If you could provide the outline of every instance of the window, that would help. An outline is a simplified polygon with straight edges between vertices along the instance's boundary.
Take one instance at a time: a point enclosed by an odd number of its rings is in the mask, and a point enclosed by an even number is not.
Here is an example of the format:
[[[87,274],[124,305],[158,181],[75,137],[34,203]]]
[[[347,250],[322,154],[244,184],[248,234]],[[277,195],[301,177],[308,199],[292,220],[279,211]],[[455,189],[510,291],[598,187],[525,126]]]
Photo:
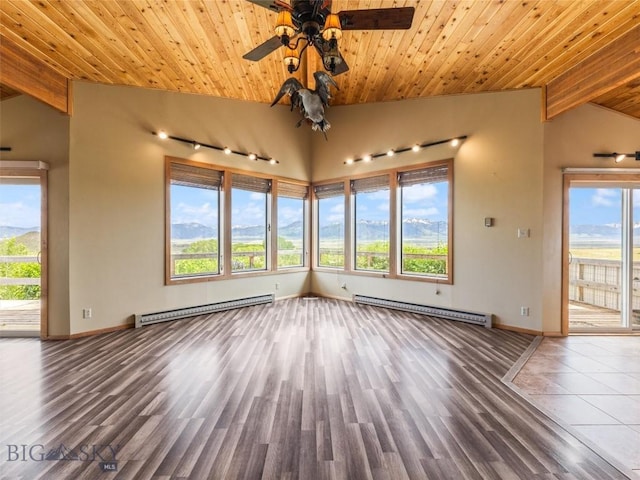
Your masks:
[[[387,278],[452,283],[452,239],[450,229],[453,220],[452,203],[453,161],[450,159],[376,173],[366,177],[355,178],[349,181],[350,195],[346,196],[345,181],[313,186],[315,197],[315,218],[316,267],[330,267],[361,275],[381,275]]]
[[[389,268],[390,245],[389,241],[390,235],[389,221],[390,217],[390,198],[389,175],[382,175],[354,180],[351,183],[351,190],[354,200],[354,230],[355,270],[362,270],[388,272]]]
[[[449,271],[449,164],[440,164],[424,168],[398,173],[398,187],[400,196],[401,236],[401,252],[400,273],[410,275],[448,277]]]
[[[314,186],[314,192],[317,202],[317,248],[316,252],[317,264],[320,267],[345,268],[345,253],[344,249],[345,235],[345,195],[344,182]]]
[[[305,208],[308,195],[308,186],[282,182],[278,182],[277,199],[277,263],[278,269],[304,266],[306,249],[305,240]]]
[[[268,260],[267,256],[268,248],[269,212],[268,205],[270,198],[271,180],[242,174],[232,173],[231,205],[232,209],[230,225],[232,229],[231,242],[231,272],[264,270],[268,270]]]
[[[168,208],[170,212],[168,226],[169,236],[167,262],[168,280],[220,274],[219,218],[222,172],[214,169],[197,166],[187,163],[169,162]]]

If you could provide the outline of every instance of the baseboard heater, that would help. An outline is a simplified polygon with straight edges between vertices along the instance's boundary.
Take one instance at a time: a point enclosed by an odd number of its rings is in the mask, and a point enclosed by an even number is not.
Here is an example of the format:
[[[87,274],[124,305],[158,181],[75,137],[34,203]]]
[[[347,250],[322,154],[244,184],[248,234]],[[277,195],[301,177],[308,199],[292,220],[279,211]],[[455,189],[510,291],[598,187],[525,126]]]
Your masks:
[[[437,317],[479,325],[491,328],[492,324],[492,314],[480,313],[430,306],[415,304],[360,295],[353,295],[353,301],[358,304],[376,306]]]
[[[245,307],[271,303],[274,301],[274,294],[267,294],[257,296],[249,297],[203,305],[145,314],[135,314],[135,326],[136,328],[152,324],[212,313]]]

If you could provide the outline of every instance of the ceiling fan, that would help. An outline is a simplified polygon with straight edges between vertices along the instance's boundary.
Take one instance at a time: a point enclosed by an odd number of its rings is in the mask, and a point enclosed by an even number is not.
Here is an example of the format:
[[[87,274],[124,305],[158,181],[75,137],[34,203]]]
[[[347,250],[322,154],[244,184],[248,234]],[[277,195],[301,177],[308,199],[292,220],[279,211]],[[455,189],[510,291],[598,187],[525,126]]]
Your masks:
[[[335,14],[331,13],[331,0],[291,0],[290,4],[282,0],[247,0],[250,2],[278,13],[275,29],[276,35],[244,55],[244,60],[259,61],[283,45],[285,49],[284,61],[290,74],[299,69],[301,54],[310,46],[314,47],[322,59],[324,68],[333,75],[346,72],[349,68],[338,48],[338,42],[341,38],[343,30],[374,30],[407,29],[411,27],[415,9],[410,7],[346,10]]]

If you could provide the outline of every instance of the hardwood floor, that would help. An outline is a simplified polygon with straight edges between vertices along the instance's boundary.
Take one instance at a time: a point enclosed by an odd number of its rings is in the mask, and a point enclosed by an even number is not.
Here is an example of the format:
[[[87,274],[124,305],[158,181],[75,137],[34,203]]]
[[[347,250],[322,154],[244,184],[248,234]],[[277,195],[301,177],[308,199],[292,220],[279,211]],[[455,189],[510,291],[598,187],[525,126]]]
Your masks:
[[[383,479],[620,479],[626,477],[502,383],[501,379],[534,339],[530,336],[328,299],[289,299],[266,305],[76,340],[44,343],[30,339],[0,339],[0,479],[203,479],[313,478]],[[117,472],[103,473],[101,468],[117,467]]]

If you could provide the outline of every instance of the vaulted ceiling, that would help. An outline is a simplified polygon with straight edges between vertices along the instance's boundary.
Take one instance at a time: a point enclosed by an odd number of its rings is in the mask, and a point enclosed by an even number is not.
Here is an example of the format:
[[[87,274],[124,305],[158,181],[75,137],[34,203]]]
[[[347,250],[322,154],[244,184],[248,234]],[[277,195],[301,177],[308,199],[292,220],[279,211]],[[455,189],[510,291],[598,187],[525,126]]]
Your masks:
[[[353,104],[442,95],[546,87],[555,114],[589,100],[640,119],[640,0],[333,0],[332,11],[410,6],[416,7],[410,30],[345,31],[339,45],[350,70],[336,77],[340,90],[335,92],[332,104]],[[0,5],[0,43],[14,53],[19,52],[65,79],[144,87],[270,103],[287,76],[282,47],[256,63],[243,59],[243,55],[272,36],[277,13],[245,0],[1,0]],[[13,96],[31,78],[43,71],[36,66],[20,75],[0,68],[1,97]],[[311,48],[303,68],[295,74],[305,83],[322,65]]]

